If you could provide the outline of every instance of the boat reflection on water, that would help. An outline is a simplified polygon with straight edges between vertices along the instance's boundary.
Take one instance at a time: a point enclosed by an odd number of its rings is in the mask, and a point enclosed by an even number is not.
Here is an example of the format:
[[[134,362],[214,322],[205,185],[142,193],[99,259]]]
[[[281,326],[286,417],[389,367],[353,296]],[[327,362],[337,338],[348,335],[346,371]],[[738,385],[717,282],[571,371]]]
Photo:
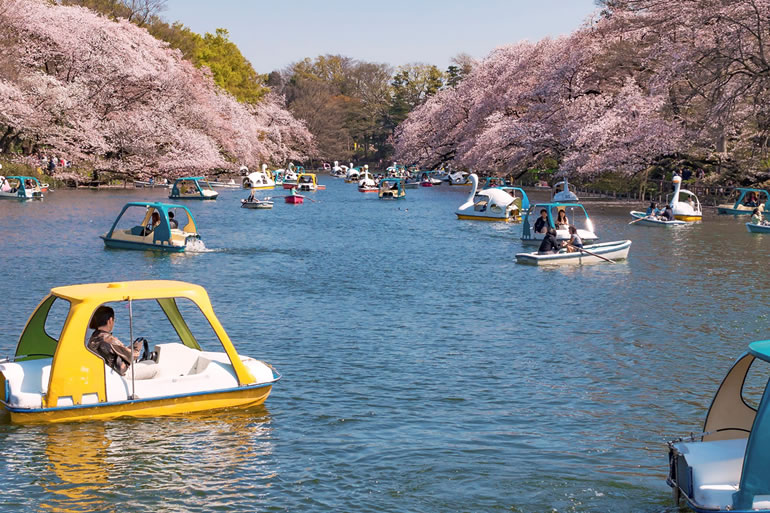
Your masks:
[[[256,502],[277,477],[276,463],[272,461],[273,446],[270,414],[263,406],[252,409],[214,414],[192,414],[154,419],[127,419],[118,421],[52,424],[28,427],[39,431],[39,438],[45,444],[46,472],[36,478],[43,488],[38,509],[55,512],[120,511],[131,505],[130,509],[153,511],[178,508],[184,510],[185,506],[204,497],[207,509],[227,505],[239,496],[251,495]]]

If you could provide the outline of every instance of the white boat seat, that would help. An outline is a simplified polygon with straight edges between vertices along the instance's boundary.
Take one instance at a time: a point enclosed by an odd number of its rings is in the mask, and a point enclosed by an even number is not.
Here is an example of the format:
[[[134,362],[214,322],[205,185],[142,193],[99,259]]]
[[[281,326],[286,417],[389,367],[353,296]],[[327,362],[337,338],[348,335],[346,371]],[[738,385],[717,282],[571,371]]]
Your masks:
[[[152,379],[176,376],[180,376],[198,373],[205,369],[208,363],[199,363],[199,359],[202,355],[201,351],[186,346],[180,343],[165,343],[154,346],[157,353],[157,363],[159,367],[159,373]]]
[[[747,437],[738,439],[703,442],[684,442],[676,444],[676,448],[685,458],[687,463],[692,469],[693,500],[700,507],[704,508],[723,509],[727,506],[732,504],[732,495],[738,490],[740,481],[747,441]]]

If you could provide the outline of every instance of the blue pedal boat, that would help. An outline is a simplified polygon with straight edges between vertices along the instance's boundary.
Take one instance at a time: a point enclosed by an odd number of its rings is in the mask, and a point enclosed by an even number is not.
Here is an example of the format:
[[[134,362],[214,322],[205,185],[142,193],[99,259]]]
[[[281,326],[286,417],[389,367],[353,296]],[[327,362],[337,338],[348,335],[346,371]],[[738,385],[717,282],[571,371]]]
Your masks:
[[[737,215],[751,215],[754,209],[758,207],[760,211],[767,211],[770,206],[770,193],[764,189],[748,188],[736,188],[736,190],[741,192],[734,204],[722,204],[717,206],[718,214]]]
[[[215,191],[204,177],[183,177],[176,180],[172,187],[169,197],[171,199],[185,199],[212,200],[217,198],[219,193]]]
[[[748,350],[734,364],[723,380],[709,408],[702,433],[668,442],[669,454],[669,473],[667,482],[673,489],[677,503],[683,498],[695,512],[770,512],[770,394],[767,389],[770,372],[770,340],[750,343]]]
[[[171,252],[185,252],[190,244],[200,244],[200,239],[194,218],[188,208],[184,206],[157,202],[130,202],[125,205],[107,234],[100,236],[104,241],[105,246],[109,248],[140,250],[153,250]]]

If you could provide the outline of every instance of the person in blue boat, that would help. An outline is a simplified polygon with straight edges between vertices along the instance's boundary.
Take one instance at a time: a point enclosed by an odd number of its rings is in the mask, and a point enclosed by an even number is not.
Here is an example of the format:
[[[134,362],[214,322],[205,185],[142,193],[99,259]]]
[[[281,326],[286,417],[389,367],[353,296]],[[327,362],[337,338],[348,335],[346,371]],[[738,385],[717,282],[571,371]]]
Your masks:
[[[752,190],[745,201],[744,205],[748,207],[758,207],[759,203],[758,194]]]
[[[174,213],[171,211],[168,212],[169,225],[171,229],[177,229],[178,227],[178,222],[175,220]]]
[[[657,203],[653,201],[650,204],[646,211],[646,215],[649,216],[656,216],[660,213],[660,209],[657,207]]]
[[[540,213],[540,217],[535,221],[534,226],[534,231],[537,233],[547,233],[548,223],[548,215],[546,209],[541,209]]]
[[[150,221],[144,229],[142,235],[144,236],[148,235],[152,233],[156,227],[160,225],[160,216],[158,212],[154,211],[151,216]]]
[[[751,218],[751,224],[754,224],[759,225],[764,224],[764,220],[762,214],[758,208],[754,208]]]
[[[556,230],[553,228],[549,228],[538,250],[538,254],[549,254],[558,253],[562,245],[557,241],[556,236]]]
[[[673,212],[673,211],[670,205],[666,205],[665,209],[664,210],[660,215],[661,219],[665,221],[674,221],[675,219]]]

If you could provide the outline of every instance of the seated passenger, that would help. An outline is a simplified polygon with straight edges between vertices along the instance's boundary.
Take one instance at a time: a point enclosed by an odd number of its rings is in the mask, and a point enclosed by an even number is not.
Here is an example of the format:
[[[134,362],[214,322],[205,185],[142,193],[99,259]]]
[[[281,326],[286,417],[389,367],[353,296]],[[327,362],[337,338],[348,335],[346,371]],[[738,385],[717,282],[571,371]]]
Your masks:
[[[568,246],[567,247],[568,252],[573,252],[577,251],[581,248],[583,248],[582,240],[578,234],[575,226],[569,226],[570,239],[567,242]]]
[[[171,229],[177,229],[178,227],[178,222],[175,220],[174,213],[170,211],[168,212],[169,224]]]
[[[753,224],[757,224],[758,225],[763,224],[763,216],[759,209],[755,207],[752,213],[751,220],[752,225]]]
[[[664,210],[661,214],[660,216],[663,220],[667,221],[671,221],[675,220],[674,214],[672,209],[670,205],[666,205],[665,209]]]
[[[114,317],[114,309],[103,305],[97,308],[89,325],[94,331],[88,341],[87,347],[103,359],[107,365],[121,375],[125,376],[133,361],[138,359],[141,349],[141,343],[137,341],[133,343],[133,352],[112,334],[115,322]],[[149,379],[157,375],[157,368],[155,362],[148,361],[134,366],[134,379]]]
[[[757,193],[752,191],[747,197],[745,201],[744,205],[748,207],[757,207],[758,205],[758,197]]]
[[[538,250],[538,254],[549,254],[558,253],[559,249],[561,248],[561,244],[557,242],[556,235],[556,230],[553,228],[549,228]]]
[[[156,227],[160,225],[160,216],[158,212],[154,211],[151,216],[151,218],[149,222],[143,231],[142,236],[148,235],[152,233]]]
[[[567,229],[569,226],[569,222],[567,218],[565,210],[559,210],[556,221],[556,226],[557,230],[560,229]]]
[[[548,215],[546,209],[541,209],[540,213],[540,217],[535,221],[534,226],[534,231],[537,233],[547,233],[548,228]]]
[[[659,210],[657,206],[656,202],[652,201],[646,211],[646,216],[654,216],[658,214]]]

